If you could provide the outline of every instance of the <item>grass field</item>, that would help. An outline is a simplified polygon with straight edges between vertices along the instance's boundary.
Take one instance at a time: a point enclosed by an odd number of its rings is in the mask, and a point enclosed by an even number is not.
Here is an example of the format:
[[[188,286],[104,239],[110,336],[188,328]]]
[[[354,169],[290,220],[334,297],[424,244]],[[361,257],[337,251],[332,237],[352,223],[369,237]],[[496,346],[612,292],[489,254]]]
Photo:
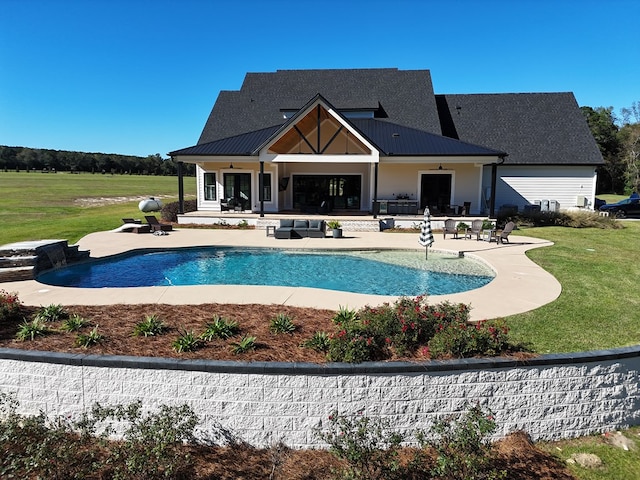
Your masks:
[[[621,230],[577,229],[555,227],[529,228],[513,233],[548,239],[556,244],[551,247],[532,250],[529,254],[531,259],[553,274],[562,283],[562,293],[556,301],[533,311],[509,317],[508,322],[514,339],[531,345],[536,352],[562,352],[609,348],[640,343],[640,297],[637,293],[637,284],[640,277],[640,262],[635,261],[640,247],[640,222],[626,222]],[[112,229],[121,224],[121,217],[140,217],[138,197],[159,196],[166,203],[177,199],[177,177],[120,176],[84,174],[80,175],[0,172],[1,225],[0,244],[46,238],[68,239],[72,243],[90,232]],[[574,452],[592,452],[604,459],[605,467],[592,471],[571,466],[574,475],[583,480],[640,478],[640,461],[637,452],[628,452],[604,445],[601,435],[540,445],[564,460]],[[185,195],[195,196],[195,178],[185,178]],[[637,437],[640,432],[637,428],[625,432],[631,437]],[[608,202],[617,201],[617,196],[602,196]],[[503,301],[508,302],[507,291]]]
[[[618,230],[605,230],[592,228],[576,229],[558,227],[528,228],[514,233],[538,237],[553,241],[555,246],[529,252],[530,258],[554,275],[562,285],[562,295],[554,302],[530,312],[507,318],[514,339],[529,344],[537,352],[566,352],[616,347],[640,343],[640,297],[637,293],[637,283],[640,276],[640,262],[634,261],[640,248],[640,222],[624,222],[625,228]],[[0,210],[1,243],[50,238],[68,239],[72,244],[87,233],[112,229],[120,225],[122,217],[141,217],[138,207],[139,198],[151,196],[162,197],[165,202],[177,200],[177,177],[164,177],[88,174],[0,173],[0,190],[4,207]],[[195,195],[195,177],[185,178],[185,195]],[[612,196],[606,196],[608,202],[616,199]]]
[[[80,174],[76,175],[61,173],[56,174],[0,172],[0,197],[2,204],[0,211],[0,223],[1,227],[0,244],[10,243],[19,241],[56,238],[67,239],[72,243],[90,232],[112,229],[122,224],[121,217],[141,217],[138,204],[141,197],[160,197],[164,203],[177,200],[178,182],[177,177],[164,177],[125,175]],[[184,180],[185,198],[195,197],[195,177],[188,177]]]
[[[548,227],[523,229],[520,234],[551,240],[556,244],[552,247],[533,250],[527,253],[532,260],[554,275],[562,284],[562,293],[556,301],[530,312],[509,317],[509,325],[514,338],[531,344],[536,352],[569,352],[640,344],[640,297],[637,293],[637,286],[640,275],[640,262],[634,261],[640,248],[640,222],[623,222],[624,229],[606,230],[594,228],[577,229],[558,227]]]

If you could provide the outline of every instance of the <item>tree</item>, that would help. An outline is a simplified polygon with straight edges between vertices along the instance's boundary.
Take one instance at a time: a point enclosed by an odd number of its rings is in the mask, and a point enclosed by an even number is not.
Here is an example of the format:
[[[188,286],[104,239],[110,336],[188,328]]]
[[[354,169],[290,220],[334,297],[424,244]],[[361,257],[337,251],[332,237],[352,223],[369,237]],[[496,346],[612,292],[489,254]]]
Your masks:
[[[640,188],[640,102],[632,102],[631,108],[622,108],[623,122],[624,124],[620,131],[620,135],[622,148],[622,159],[626,168],[626,193],[638,192]]]
[[[613,113],[613,107],[604,108],[600,107],[594,108],[586,106],[580,108],[586,119],[593,136],[598,145],[605,162],[604,166],[598,169],[598,179],[597,192],[608,192],[623,193],[625,186],[625,174],[626,166],[621,157],[622,146],[619,135],[619,130],[615,123],[616,119]]]

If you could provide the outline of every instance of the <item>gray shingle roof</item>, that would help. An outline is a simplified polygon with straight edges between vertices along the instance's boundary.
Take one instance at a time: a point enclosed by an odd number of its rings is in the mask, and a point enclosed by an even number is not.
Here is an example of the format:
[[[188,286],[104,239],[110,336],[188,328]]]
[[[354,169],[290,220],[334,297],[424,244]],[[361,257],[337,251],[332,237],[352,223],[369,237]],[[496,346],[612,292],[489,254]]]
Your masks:
[[[553,165],[562,164],[585,165],[599,165],[604,162],[590,131],[586,121],[572,93],[510,93],[508,94],[481,94],[435,95],[442,124],[442,133],[453,138],[506,151],[509,155],[504,164],[526,164]]]
[[[401,70],[391,68],[379,69],[280,70],[267,73],[248,73],[240,90],[220,92],[196,146],[171,153],[185,155],[246,155],[266,141],[284,124],[283,110],[298,110],[318,93],[339,110],[377,109],[381,117],[369,122],[351,120],[384,154],[405,155],[491,155],[483,152],[508,152],[505,164],[538,165],[602,165],[602,157],[572,93],[543,93],[434,95],[429,70]],[[438,135],[460,140],[467,143],[449,143]],[[390,130],[404,129],[399,136],[389,136]]]
[[[282,109],[300,109],[316,94],[320,94],[339,109],[382,108],[390,122],[424,131],[440,134],[440,124],[429,70],[401,70],[390,68],[386,69],[374,69],[280,70],[268,73],[247,73],[240,91],[224,91],[220,92],[198,142],[200,144],[266,128],[283,122]]]
[[[427,132],[373,119],[354,119],[350,122],[378,147],[383,155],[408,156],[412,155],[421,156],[504,156],[505,152],[468,143]]]

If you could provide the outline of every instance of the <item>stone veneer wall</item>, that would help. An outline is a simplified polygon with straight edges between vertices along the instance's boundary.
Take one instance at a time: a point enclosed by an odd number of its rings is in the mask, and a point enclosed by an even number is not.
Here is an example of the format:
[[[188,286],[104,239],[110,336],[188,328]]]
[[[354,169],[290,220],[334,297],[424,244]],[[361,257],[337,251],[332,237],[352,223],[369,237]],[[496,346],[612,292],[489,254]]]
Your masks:
[[[478,403],[494,410],[500,437],[516,430],[526,430],[534,440],[567,438],[640,424],[640,347],[630,347],[611,351],[545,356],[525,361],[502,359],[474,359],[442,362],[338,364],[252,363],[62,354],[0,348],[0,392],[14,392],[20,403],[20,413],[33,414],[43,411],[50,417],[76,415],[98,402],[104,405],[131,402],[140,398],[147,409],[163,405],[189,404],[201,418],[200,432],[210,438],[233,436],[259,446],[267,446],[280,440],[295,448],[322,446],[312,431],[335,410],[347,415],[361,410],[364,415],[387,417],[398,431],[427,430],[437,417],[466,410],[466,403]]]

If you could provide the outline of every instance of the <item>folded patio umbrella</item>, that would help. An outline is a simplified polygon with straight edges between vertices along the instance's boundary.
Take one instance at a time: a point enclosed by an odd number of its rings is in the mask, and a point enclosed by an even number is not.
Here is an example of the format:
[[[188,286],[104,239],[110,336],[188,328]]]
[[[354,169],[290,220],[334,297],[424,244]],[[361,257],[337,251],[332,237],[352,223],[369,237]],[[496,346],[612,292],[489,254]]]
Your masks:
[[[424,218],[421,224],[421,231],[418,242],[419,240],[420,245],[425,246],[425,259],[429,258],[428,257],[428,247],[434,243],[434,239],[431,227],[430,212],[427,206],[424,210]]]

